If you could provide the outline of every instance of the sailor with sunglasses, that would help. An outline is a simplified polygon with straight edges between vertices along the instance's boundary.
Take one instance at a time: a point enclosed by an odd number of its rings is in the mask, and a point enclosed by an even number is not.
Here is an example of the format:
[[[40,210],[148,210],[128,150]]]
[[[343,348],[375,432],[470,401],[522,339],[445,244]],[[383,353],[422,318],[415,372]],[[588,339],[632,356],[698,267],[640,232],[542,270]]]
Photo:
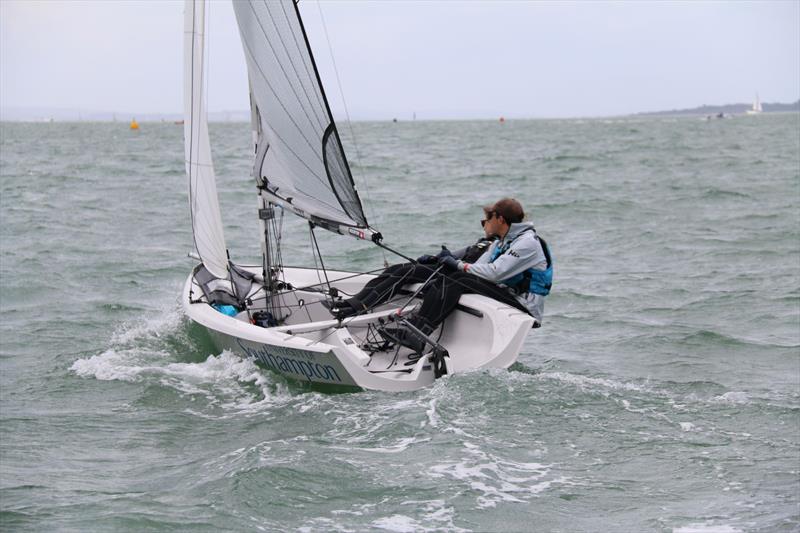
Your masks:
[[[487,237],[495,236],[500,237],[474,262],[465,261],[446,253],[440,254],[437,261],[446,268],[447,273],[434,280],[426,293],[420,309],[410,320],[411,324],[428,336],[455,309],[462,294],[475,293],[489,297],[527,312],[536,319],[534,327],[541,326],[543,316],[544,300],[552,285],[552,259],[546,242],[538,236],[531,222],[524,222],[524,212],[520,202],[511,198],[506,198],[484,208],[485,218],[481,223]],[[421,350],[425,343],[411,330],[401,324],[386,328],[389,337],[412,349]]]

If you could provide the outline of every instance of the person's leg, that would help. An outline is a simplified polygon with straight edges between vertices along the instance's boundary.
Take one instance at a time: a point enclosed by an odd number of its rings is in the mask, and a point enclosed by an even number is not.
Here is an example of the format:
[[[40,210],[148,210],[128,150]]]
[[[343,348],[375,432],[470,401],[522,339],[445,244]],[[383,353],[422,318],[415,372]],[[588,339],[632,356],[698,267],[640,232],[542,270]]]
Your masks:
[[[528,313],[527,307],[517,299],[515,295],[506,287],[502,287],[492,282],[479,277],[467,274],[462,274],[468,279],[464,283],[470,287],[472,291],[465,290],[464,292],[471,292],[491,298],[505,304],[516,308],[523,312]]]
[[[474,293],[483,295],[526,312],[527,310],[513,295],[509,290],[485,279],[462,272],[453,272],[439,278],[432,286],[426,295],[418,313],[412,320],[413,324],[427,334],[431,332],[455,309],[461,296],[466,293]]]
[[[433,332],[436,328],[457,306],[461,296],[466,293],[474,293],[483,295],[526,312],[526,308],[505,288],[482,278],[461,272],[452,272],[445,275],[439,276],[431,285],[426,293],[419,311],[410,320],[411,324],[427,335]],[[417,352],[422,352],[425,347],[425,340],[404,325],[385,327],[382,334],[390,340],[395,341]]]
[[[426,281],[433,273],[436,267],[427,265],[404,263],[390,266],[379,275],[367,283],[362,290],[352,297],[343,302],[357,311],[368,309],[385,302],[392,298],[402,286],[412,283],[421,283]]]

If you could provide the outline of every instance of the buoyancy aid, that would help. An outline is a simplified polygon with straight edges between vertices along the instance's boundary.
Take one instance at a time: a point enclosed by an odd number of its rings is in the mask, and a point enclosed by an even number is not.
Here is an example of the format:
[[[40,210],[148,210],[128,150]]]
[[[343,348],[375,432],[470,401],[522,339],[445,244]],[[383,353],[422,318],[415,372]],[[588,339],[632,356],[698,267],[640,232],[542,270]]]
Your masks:
[[[536,235],[535,237],[540,243],[546,259],[546,270],[537,270],[531,267],[501,282],[519,294],[529,293],[534,293],[544,296],[548,295],[552,287],[553,277],[553,263],[549,247],[544,239]],[[491,263],[508,250],[513,242],[527,231],[533,231],[533,228],[528,228],[519,233],[514,239],[495,249],[492,254],[489,261]]]

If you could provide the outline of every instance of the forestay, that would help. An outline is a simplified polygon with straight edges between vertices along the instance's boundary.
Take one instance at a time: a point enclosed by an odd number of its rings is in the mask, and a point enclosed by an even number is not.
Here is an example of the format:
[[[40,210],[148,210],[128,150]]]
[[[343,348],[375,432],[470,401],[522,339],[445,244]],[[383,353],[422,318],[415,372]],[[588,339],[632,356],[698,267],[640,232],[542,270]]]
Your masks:
[[[308,219],[340,226],[367,228],[367,222],[319,76],[305,33],[297,6],[293,0],[269,0],[265,1],[233,3],[248,67],[254,134],[256,142],[253,173],[258,183],[275,196],[292,206],[293,211]]]
[[[184,51],[184,131],[186,171],[189,179],[189,195],[193,234],[196,249],[207,270],[218,278],[228,278],[228,257],[222,225],[209,139],[205,99],[204,68],[205,3],[187,0],[185,4]]]

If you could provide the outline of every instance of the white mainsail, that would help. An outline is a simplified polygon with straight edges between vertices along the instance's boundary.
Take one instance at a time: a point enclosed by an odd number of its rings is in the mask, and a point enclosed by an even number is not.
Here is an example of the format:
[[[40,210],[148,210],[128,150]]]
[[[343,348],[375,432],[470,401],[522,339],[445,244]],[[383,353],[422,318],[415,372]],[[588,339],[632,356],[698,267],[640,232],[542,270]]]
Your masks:
[[[193,234],[196,250],[207,269],[218,278],[228,278],[228,257],[222,225],[209,139],[205,96],[204,73],[205,1],[185,0],[184,50],[184,133],[186,170],[189,181],[189,195]]]
[[[291,0],[272,0],[261,2],[233,2],[248,68],[256,145],[253,173],[259,185],[279,199],[291,205],[295,213],[331,228],[345,227],[368,228],[367,222],[318,73],[295,2]]]
[[[762,112],[762,107],[758,94],[756,94],[756,97],[753,106],[753,111],[758,112],[758,113]]]

